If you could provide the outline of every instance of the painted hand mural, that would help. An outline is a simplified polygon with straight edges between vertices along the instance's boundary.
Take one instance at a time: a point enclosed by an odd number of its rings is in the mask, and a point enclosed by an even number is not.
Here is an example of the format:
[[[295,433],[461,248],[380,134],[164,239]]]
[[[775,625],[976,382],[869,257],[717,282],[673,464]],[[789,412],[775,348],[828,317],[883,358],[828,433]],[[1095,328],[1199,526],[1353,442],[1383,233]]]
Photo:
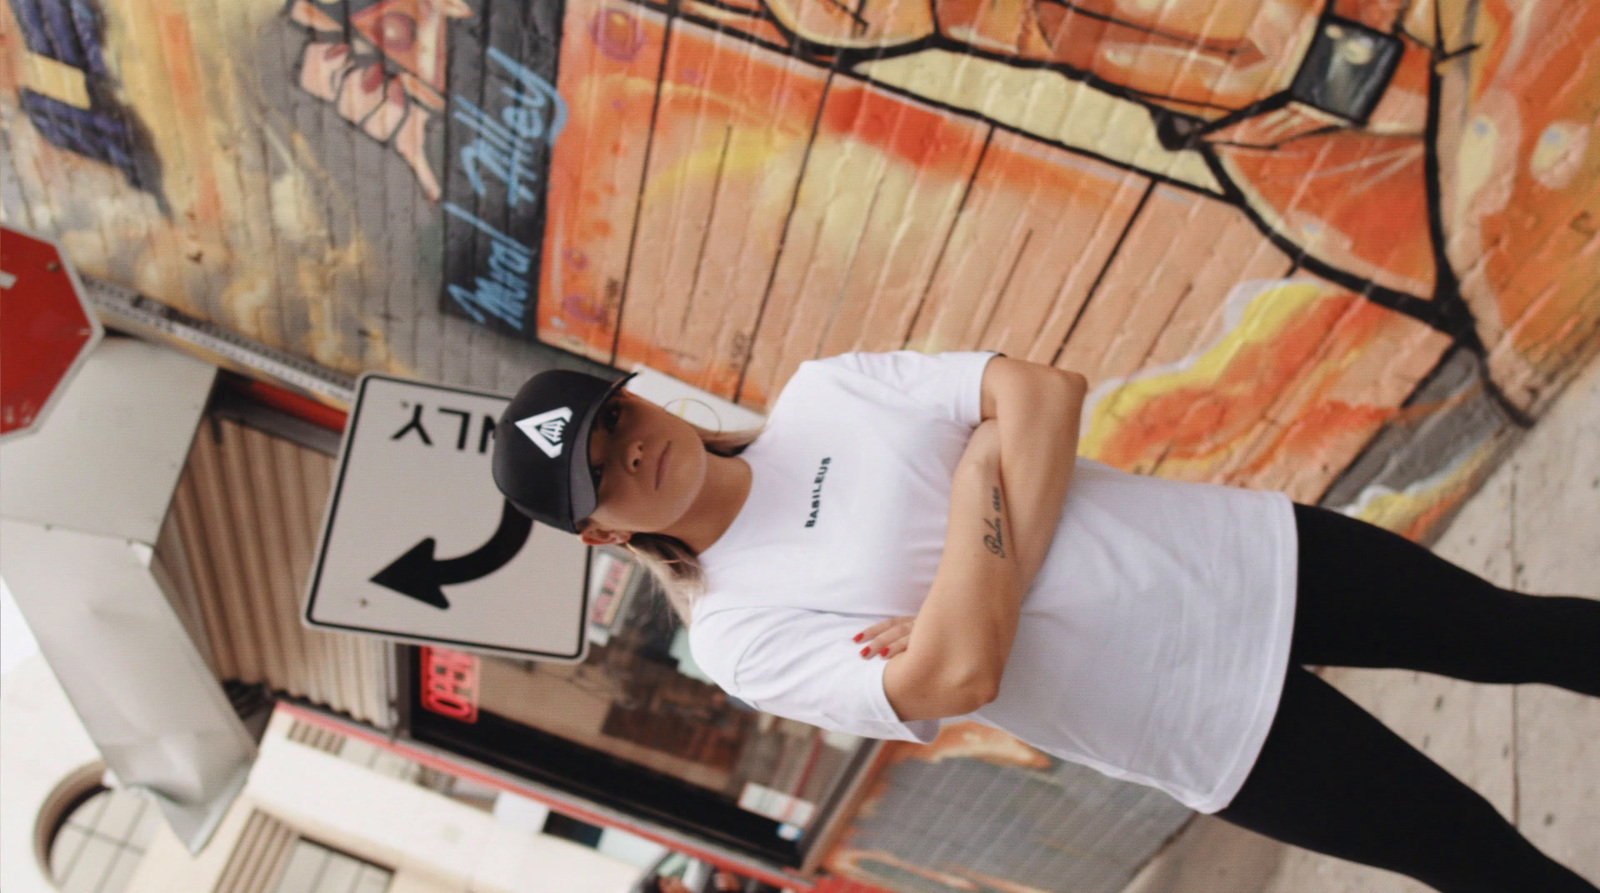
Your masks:
[[[355,3],[290,0],[288,18],[309,30],[310,38],[300,56],[299,86],[313,96],[334,104],[340,115],[373,139],[391,146],[410,166],[425,197],[436,202],[442,190],[434,163],[428,158],[425,144],[431,118],[445,109],[444,91],[447,55],[446,20],[472,16],[472,9],[462,0],[367,0]]]
[[[889,54],[917,52],[936,45],[1017,64],[1051,68],[1111,91],[1210,121],[1249,107],[1287,89],[1315,29],[1320,4],[1304,0],[1275,0],[1261,4],[1159,3],[1121,3],[1104,0],[1018,0],[1008,3],[941,0],[848,5],[827,0],[767,0],[766,9],[776,24],[801,44],[819,53],[862,53],[880,59]]]

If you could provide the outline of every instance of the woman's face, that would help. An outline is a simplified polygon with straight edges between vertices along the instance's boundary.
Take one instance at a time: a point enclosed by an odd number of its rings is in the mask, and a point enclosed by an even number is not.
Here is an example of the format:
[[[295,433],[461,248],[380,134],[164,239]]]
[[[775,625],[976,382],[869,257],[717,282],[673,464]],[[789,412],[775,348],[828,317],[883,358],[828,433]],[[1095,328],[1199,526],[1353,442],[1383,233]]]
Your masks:
[[[581,536],[592,544],[625,540],[630,533],[664,531],[681,519],[699,494],[705,478],[707,460],[704,446],[691,424],[648,401],[622,390],[603,406],[594,424],[589,446],[591,467],[598,475],[598,504]],[[621,540],[606,537],[605,533],[621,534]]]

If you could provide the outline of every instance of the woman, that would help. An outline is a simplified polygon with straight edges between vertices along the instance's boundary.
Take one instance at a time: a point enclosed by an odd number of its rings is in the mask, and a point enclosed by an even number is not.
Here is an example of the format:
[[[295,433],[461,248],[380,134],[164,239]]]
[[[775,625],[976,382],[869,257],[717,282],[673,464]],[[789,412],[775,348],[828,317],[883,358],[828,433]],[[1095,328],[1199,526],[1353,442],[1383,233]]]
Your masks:
[[[494,475],[506,497],[536,519],[579,534],[589,544],[628,544],[656,567],[689,627],[696,662],[729,693],[760,709],[862,736],[931,741],[942,718],[964,717],[998,727],[1050,754],[1165,791],[1194,809],[1313,850],[1406,873],[1443,891],[1596,891],[1595,887],[1536,851],[1486,802],[1304,668],[1303,663],[1412,668],[1484,682],[1546,682],[1600,697],[1600,601],[1506,593],[1388,532],[1272,494],[1130,475],[1075,456],[1085,379],[1075,374],[986,353],[929,354],[854,354],[803,364],[775,403],[760,435],[711,440],[683,420],[596,378],[564,371],[536,375],[512,401],[497,430]],[[890,619],[914,614],[909,634]]]

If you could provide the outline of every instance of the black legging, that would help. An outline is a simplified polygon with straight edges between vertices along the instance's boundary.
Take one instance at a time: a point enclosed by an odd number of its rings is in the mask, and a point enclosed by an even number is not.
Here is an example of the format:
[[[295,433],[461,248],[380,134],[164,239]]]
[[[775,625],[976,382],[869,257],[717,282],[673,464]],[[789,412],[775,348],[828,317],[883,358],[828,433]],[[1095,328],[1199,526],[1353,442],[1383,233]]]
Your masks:
[[[1531,596],[1500,589],[1395,534],[1333,512],[1296,505],[1300,552],[1298,598],[1289,670],[1279,709],[1256,764],[1236,798],[1217,815],[1235,824],[1306,849],[1403,873],[1446,893],[1597,893],[1596,887],[1539,852],[1493,806],[1301,664],[1411,669],[1491,683],[1544,682],[1600,697],[1600,600]]]

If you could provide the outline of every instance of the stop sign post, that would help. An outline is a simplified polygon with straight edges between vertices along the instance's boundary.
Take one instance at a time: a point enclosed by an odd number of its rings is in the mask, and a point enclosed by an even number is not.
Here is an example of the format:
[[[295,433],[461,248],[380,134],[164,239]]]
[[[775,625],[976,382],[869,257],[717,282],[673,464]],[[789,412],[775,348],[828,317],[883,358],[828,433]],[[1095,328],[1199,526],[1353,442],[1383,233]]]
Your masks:
[[[0,440],[25,433],[39,426],[67,382],[101,338],[104,330],[84,299],[81,285],[56,243],[5,226],[0,229]]]

